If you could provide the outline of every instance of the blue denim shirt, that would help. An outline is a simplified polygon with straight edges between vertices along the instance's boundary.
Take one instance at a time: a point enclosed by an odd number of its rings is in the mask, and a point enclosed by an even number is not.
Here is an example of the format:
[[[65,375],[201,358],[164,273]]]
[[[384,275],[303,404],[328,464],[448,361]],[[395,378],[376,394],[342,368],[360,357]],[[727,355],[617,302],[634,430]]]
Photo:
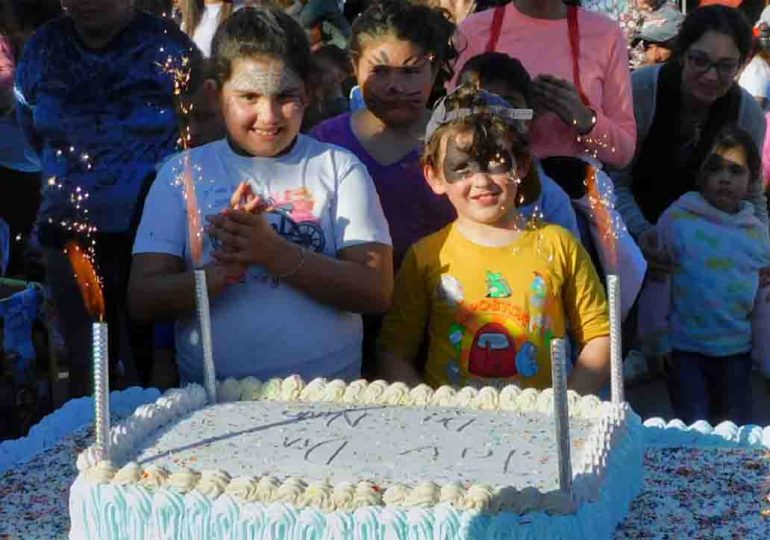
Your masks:
[[[15,89],[19,122],[27,138],[40,155],[43,175],[43,192],[39,219],[41,224],[64,225],[85,219],[102,232],[125,232],[130,228],[143,185],[153,178],[156,164],[175,149],[179,135],[179,125],[174,102],[174,77],[164,66],[168,61],[181,67],[182,59],[198,53],[191,41],[171,22],[138,11],[131,23],[104,48],[93,50],[82,42],[70,17],[61,17],[42,26],[26,45],[18,64]]]

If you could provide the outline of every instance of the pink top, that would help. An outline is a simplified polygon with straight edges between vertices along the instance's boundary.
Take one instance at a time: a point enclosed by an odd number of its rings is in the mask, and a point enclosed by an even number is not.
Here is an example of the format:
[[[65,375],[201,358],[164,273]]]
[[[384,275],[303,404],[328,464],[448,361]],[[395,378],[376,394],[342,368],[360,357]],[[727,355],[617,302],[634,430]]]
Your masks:
[[[0,36],[0,90],[5,90],[12,87],[14,78],[15,69],[13,52],[10,40],[4,36]]]
[[[598,160],[616,167],[625,166],[635,154],[636,132],[626,41],[623,33],[617,23],[604,15],[579,8],[578,17],[580,44],[579,68],[582,86],[597,116],[597,124],[583,141],[578,143],[576,129],[566,125],[553,113],[544,113],[535,118],[531,132],[532,150],[538,157],[594,155]],[[519,59],[533,78],[542,73],[547,73],[573,82],[573,65],[566,18],[554,20],[532,18],[521,13],[512,2],[505,6],[505,13],[499,38],[495,50]],[[458,48],[461,52],[456,64],[457,74],[468,59],[485,51],[489,39],[494,8],[469,16],[458,28]]]

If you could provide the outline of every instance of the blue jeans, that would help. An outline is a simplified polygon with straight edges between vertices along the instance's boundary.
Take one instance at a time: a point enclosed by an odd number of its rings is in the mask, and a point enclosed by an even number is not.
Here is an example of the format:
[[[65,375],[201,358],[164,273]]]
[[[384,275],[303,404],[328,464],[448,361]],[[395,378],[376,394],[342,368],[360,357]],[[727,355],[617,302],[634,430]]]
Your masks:
[[[675,414],[688,425],[698,420],[704,419],[715,425],[725,420],[730,420],[739,426],[750,423],[752,403],[751,390],[751,379],[752,363],[750,353],[721,357],[713,357],[696,353],[674,350],[672,354],[672,361],[669,367],[668,380],[668,388]]]

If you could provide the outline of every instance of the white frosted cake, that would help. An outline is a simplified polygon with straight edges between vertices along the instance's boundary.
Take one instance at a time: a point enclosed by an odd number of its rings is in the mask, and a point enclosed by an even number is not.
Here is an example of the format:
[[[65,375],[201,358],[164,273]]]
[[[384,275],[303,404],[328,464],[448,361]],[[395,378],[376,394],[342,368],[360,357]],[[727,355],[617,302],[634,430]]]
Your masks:
[[[220,403],[208,405],[204,390],[198,385],[168,392],[153,404],[139,407],[128,420],[112,429],[111,461],[99,461],[96,447],[90,447],[78,457],[79,474],[70,493],[71,538],[82,539],[344,539],[408,539],[609,538],[642,485],[642,423],[626,404],[616,405],[569,393],[572,478],[572,494],[560,491],[552,391],[521,390],[513,385],[502,390],[442,387],[435,391],[424,385],[411,389],[400,383],[326,381],[318,378],[306,386],[297,376],[260,383],[257,379],[227,380],[219,386]]]

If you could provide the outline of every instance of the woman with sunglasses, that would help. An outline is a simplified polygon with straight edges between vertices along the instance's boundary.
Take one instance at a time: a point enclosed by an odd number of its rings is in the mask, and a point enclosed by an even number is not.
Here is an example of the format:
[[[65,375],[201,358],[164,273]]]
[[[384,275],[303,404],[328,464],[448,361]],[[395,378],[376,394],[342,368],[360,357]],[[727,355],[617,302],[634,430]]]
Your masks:
[[[713,144],[715,135],[725,126],[735,124],[749,133],[760,149],[764,138],[766,119],[753,97],[738,85],[735,78],[746,61],[752,46],[751,27],[740,11],[720,5],[713,5],[693,10],[686,18],[681,29],[672,60],[664,64],[643,68],[632,73],[635,116],[637,123],[637,149],[631,164],[622,170],[612,171],[618,199],[617,205],[631,233],[638,241],[652,270],[666,271],[670,263],[657,247],[655,225],[665,209],[686,192],[694,189],[697,166]],[[746,199],[753,204],[756,217],[766,224],[768,219],[765,195],[758,186],[747,193]]]

